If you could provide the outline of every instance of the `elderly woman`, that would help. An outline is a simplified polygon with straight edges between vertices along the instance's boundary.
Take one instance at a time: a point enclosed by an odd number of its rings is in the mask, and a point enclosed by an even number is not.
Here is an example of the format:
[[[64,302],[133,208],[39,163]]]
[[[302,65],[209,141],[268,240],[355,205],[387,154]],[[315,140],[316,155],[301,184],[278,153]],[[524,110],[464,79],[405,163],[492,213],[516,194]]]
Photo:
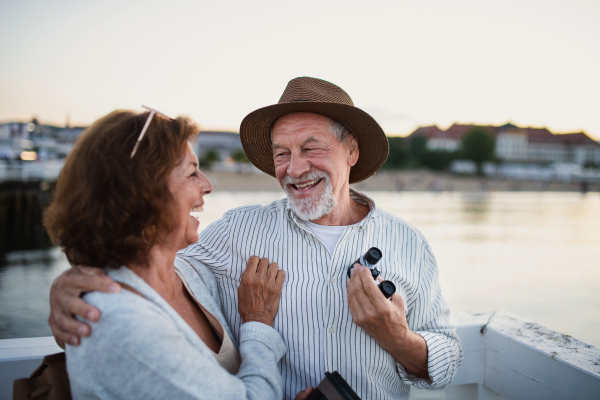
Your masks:
[[[189,214],[203,210],[203,196],[213,191],[212,185],[198,169],[198,162],[191,145],[199,129],[189,118],[170,119],[159,114],[116,111],[99,120],[84,133],[69,156],[59,178],[54,201],[45,213],[45,225],[54,243],[62,247],[71,263],[100,267],[124,289],[116,294],[92,292],[85,295],[85,300],[102,311],[102,319],[92,325],[92,334],[77,347],[66,346],[67,364],[73,397],[79,399],[132,399],[136,398],[217,399],[282,399],[282,384],[277,364],[287,349],[279,334],[272,328],[285,275],[276,264],[254,257],[249,260],[239,290],[239,311],[243,321],[239,341],[234,338],[222,315],[216,281],[211,271],[201,264],[191,265],[175,256],[178,251],[197,241],[199,221]]]

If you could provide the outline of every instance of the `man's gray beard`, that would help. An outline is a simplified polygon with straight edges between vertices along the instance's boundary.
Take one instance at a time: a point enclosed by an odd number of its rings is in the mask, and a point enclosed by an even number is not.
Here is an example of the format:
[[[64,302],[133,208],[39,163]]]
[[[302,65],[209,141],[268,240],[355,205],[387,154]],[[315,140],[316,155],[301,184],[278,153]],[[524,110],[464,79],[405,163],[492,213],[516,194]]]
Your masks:
[[[333,189],[330,180],[330,175],[324,171],[317,170],[305,174],[298,178],[293,178],[286,176],[283,181],[283,189],[287,196],[290,209],[300,218],[304,220],[313,221],[318,219],[330,213],[337,206],[337,200],[333,194]],[[298,183],[304,181],[309,181],[321,179],[324,178],[323,187],[323,192],[304,199],[298,199],[294,197],[288,185]]]

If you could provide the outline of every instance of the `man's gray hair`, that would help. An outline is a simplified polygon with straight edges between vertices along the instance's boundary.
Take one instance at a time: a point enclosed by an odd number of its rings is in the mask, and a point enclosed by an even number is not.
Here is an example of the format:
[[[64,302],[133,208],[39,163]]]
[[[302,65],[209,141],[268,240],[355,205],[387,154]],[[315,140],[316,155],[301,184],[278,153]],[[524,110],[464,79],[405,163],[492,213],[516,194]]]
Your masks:
[[[341,146],[345,144],[349,134],[352,134],[351,130],[343,124],[327,116],[328,130],[336,137],[339,142]],[[272,136],[273,126],[271,126],[269,134],[272,143]]]
[[[330,132],[336,136],[341,145],[345,145],[348,135],[352,133],[348,127],[341,123],[328,117],[327,116],[328,127]]]

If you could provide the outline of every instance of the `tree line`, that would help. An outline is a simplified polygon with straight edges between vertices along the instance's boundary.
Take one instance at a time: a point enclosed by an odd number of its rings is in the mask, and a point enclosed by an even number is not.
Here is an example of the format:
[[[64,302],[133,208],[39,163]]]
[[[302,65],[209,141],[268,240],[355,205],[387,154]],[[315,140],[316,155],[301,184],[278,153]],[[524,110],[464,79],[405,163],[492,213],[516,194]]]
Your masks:
[[[472,160],[477,166],[478,174],[482,174],[483,163],[487,161],[495,161],[495,137],[488,130],[478,127],[474,127],[465,133],[461,141],[461,145],[459,149],[455,151],[438,150],[427,149],[427,139],[423,136],[418,136],[410,138],[392,137],[388,137],[390,148],[389,156],[382,168],[387,169],[426,168],[436,171],[448,170],[452,162],[459,159],[464,160]]]
[[[452,161],[460,159],[474,161],[481,175],[483,162],[495,160],[495,137],[484,128],[474,127],[465,133],[462,139],[460,150],[455,151],[433,150],[427,148],[427,139],[421,135],[412,138],[388,137],[390,149],[388,158],[382,168],[389,169],[426,168],[436,171],[448,170]],[[200,158],[200,167],[208,169],[216,162],[220,161],[221,156],[217,150],[209,149]],[[246,163],[250,161],[242,149],[236,149],[230,153],[230,157],[236,162]]]

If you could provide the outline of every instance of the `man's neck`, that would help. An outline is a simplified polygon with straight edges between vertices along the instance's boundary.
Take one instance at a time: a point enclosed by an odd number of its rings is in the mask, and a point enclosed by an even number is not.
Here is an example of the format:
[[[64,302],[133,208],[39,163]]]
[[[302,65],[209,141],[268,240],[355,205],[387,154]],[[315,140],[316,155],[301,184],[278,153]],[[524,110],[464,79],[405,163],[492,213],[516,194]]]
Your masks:
[[[353,225],[360,222],[367,216],[370,211],[370,207],[354,200],[350,197],[349,188],[347,188],[343,195],[338,197],[338,202],[335,208],[328,214],[316,220],[310,221],[316,224],[332,226],[344,226]]]

